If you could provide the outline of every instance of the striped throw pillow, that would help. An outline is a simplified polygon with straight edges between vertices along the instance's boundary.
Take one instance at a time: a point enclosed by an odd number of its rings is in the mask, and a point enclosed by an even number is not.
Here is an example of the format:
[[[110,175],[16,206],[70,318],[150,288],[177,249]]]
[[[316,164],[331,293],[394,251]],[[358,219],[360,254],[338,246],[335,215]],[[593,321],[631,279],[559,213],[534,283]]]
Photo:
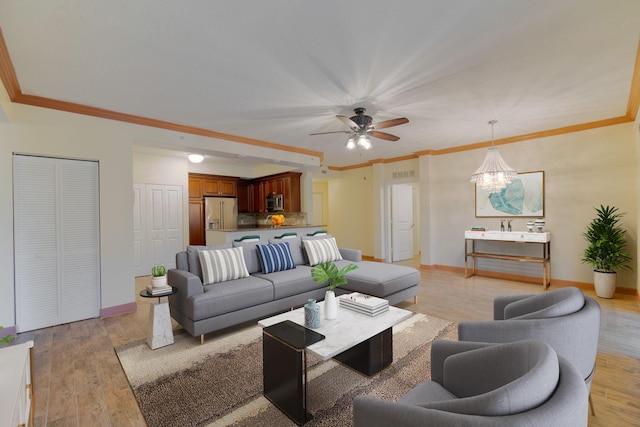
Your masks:
[[[216,250],[204,250],[198,251],[203,277],[203,284],[205,285],[243,278],[249,276],[244,259],[242,246],[233,248]]]
[[[335,238],[329,238],[314,240],[303,240],[303,242],[309,261],[310,266],[314,266],[321,263],[332,261],[342,260],[343,259],[339,251]]]
[[[258,252],[262,268],[262,272],[266,274],[279,271],[294,269],[296,266],[290,250],[289,242],[282,242],[268,245],[256,245]]]

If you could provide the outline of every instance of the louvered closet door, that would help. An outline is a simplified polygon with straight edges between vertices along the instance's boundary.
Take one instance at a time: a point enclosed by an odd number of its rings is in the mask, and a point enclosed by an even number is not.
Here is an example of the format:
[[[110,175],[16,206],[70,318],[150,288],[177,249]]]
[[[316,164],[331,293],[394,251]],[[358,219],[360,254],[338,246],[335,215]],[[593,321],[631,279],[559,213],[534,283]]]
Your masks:
[[[16,323],[18,333],[68,322],[99,316],[100,304],[98,163],[94,162],[14,155],[14,209],[15,255]]]

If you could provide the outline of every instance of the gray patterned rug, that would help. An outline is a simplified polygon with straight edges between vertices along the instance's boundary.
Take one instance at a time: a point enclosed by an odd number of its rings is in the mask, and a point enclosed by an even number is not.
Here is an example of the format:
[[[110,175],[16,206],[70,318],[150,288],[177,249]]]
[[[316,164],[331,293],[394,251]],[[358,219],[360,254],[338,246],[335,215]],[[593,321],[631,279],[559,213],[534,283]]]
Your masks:
[[[149,427],[190,426],[295,426],[290,420],[262,396],[262,355],[261,328],[257,325],[207,339],[204,345],[184,331],[176,331],[175,344],[152,351],[143,340],[115,348],[116,352]],[[394,328],[394,360],[391,366],[374,376],[366,377],[332,360],[323,362],[310,358],[308,397],[309,410],[314,418],[305,425],[347,426],[352,424],[351,403],[354,397],[360,394],[367,394],[389,400],[396,400],[417,384],[429,378],[431,342],[436,338],[457,339],[456,327],[452,322],[417,314]]]

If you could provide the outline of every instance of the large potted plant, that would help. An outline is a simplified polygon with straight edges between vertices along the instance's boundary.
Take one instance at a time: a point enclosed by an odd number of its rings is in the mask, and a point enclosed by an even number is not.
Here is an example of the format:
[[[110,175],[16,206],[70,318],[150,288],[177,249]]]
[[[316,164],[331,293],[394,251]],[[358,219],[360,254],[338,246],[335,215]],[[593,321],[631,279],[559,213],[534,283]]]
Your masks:
[[[337,315],[337,307],[334,289],[339,286],[347,283],[347,278],[344,276],[349,272],[359,267],[354,264],[350,264],[340,269],[332,262],[326,262],[318,264],[312,268],[311,273],[313,280],[320,283],[328,282],[328,284],[324,302],[324,310],[325,318],[329,320],[335,319]]]
[[[612,298],[615,292],[617,274],[616,270],[623,269],[630,269],[631,258],[625,249],[627,241],[625,235],[625,230],[618,224],[624,214],[618,212],[618,208],[600,205],[600,208],[595,208],[597,215],[589,225],[583,235],[589,243],[583,254],[582,262],[591,265],[594,269],[594,283],[596,294],[602,298]]]

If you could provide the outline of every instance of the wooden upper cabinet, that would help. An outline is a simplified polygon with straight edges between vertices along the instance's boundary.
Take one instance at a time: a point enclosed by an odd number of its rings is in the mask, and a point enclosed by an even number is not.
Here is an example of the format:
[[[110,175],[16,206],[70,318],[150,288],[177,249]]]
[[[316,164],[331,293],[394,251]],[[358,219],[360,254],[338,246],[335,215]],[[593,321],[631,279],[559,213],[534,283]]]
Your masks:
[[[200,198],[204,196],[216,196],[237,197],[237,184],[238,178],[212,175],[198,174],[189,174],[189,198]],[[197,190],[199,186],[200,190],[198,192]]]
[[[189,176],[188,184],[189,186],[188,188],[189,198],[193,198],[200,199],[203,197],[203,182],[202,178]]]

